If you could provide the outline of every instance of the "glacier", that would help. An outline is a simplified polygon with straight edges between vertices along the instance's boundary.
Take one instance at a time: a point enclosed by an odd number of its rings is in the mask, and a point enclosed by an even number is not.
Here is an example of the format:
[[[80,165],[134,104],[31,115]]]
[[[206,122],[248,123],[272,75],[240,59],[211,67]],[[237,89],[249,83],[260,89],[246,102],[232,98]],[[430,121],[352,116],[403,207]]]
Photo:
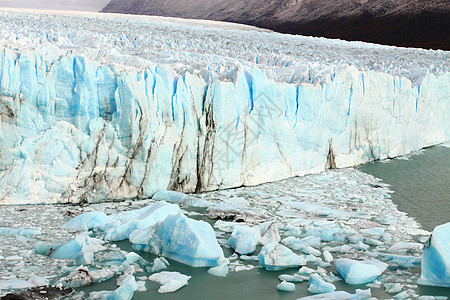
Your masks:
[[[133,17],[109,14],[18,11],[1,9],[0,15],[0,204],[13,204],[85,202],[150,197],[162,189],[188,193],[259,184],[397,156],[450,140],[450,61],[448,52],[401,48],[279,34],[240,25],[150,17]]]

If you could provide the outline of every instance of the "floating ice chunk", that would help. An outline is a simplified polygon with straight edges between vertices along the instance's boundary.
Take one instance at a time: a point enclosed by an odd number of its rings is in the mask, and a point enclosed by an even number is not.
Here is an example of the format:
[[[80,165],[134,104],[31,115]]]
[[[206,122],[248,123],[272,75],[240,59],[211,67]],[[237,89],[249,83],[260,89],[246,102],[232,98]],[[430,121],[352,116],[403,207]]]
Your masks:
[[[365,238],[364,241],[365,244],[373,246],[379,246],[383,244],[382,242],[376,239],[370,238]]]
[[[365,251],[369,249],[371,247],[368,245],[363,243],[363,242],[360,241],[353,246],[356,249]]]
[[[260,265],[271,271],[281,270],[286,268],[297,267],[301,265],[305,265],[306,261],[304,257],[296,254],[291,250],[283,245],[273,242],[275,243],[270,243],[264,246],[259,253],[258,258]]]
[[[170,215],[161,221],[149,228],[145,229],[136,229],[130,236],[130,241],[134,244],[133,248],[154,253],[154,254],[164,256],[194,267],[213,267],[218,265],[218,259],[224,256],[222,249],[216,239],[213,228],[207,222],[190,219],[180,213],[174,215]]]
[[[0,235],[3,236],[14,236],[16,235],[23,236],[27,237],[36,235],[41,234],[41,230],[38,228],[16,228],[0,227]]]
[[[316,256],[320,256],[321,254],[322,253],[318,250],[310,246],[305,247],[302,251],[303,251],[303,253],[312,255]]]
[[[321,215],[330,217],[338,219],[361,218],[366,218],[364,219],[370,218],[370,214],[362,212],[349,212],[333,209],[323,206],[310,202],[294,202],[290,201],[283,203],[293,208],[313,214]]]
[[[359,231],[360,233],[366,235],[371,236],[374,238],[378,238],[378,240],[385,231],[385,228],[381,227],[372,227],[374,228],[364,229],[360,229]]]
[[[408,256],[391,254],[385,253],[381,253],[380,256],[381,257],[401,267],[406,268],[411,268],[421,264],[421,257],[415,256]]]
[[[29,288],[33,287],[35,285],[34,284],[27,280],[13,279],[9,279],[11,280],[6,280],[0,281],[0,290],[22,289]]]
[[[337,276],[330,271],[328,275],[326,275],[322,276],[324,280],[331,283],[342,280],[342,278],[338,276]]]
[[[94,253],[100,251],[107,249],[101,245],[105,242],[100,240],[90,237],[84,234],[79,234],[81,235],[76,235],[73,239],[63,244],[50,245],[38,244],[35,245],[35,253],[59,259],[73,259],[79,264],[92,264],[94,257]]]
[[[155,273],[167,268],[169,266],[169,262],[163,257],[159,257],[155,259],[154,259],[153,263],[151,267],[147,267],[145,268],[148,273]]]
[[[301,240],[307,243],[312,247],[319,247],[321,244],[321,239],[320,237],[308,236],[304,238]]]
[[[226,258],[223,257],[219,259],[218,266],[214,267],[209,269],[208,272],[209,273],[213,275],[221,277],[225,277],[228,273],[229,270],[228,265],[230,262],[230,260]]]
[[[310,247],[310,245],[305,241],[301,239],[297,238],[293,236],[289,236],[281,240],[281,243],[292,249],[297,251],[301,251],[307,247]]]
[[[406,291],[402,291],[404,292],[401,292],[397,294],[392,298],[396,299],[408,299],[410,298],[407,292]]]
[[[166,201],[168,202],[180,204],[187,200],[188,200],[194,197],[192,197],[183,193],[174,191],[164,190],[162,190],[157,192],[157,193],[153,195],[152,200],[159,201]]]
[[[424,295],[417,298],[420,300],[446,300],[449,298],[446,296],[436,296]]]
[[[283,281],[294,282],[303,282],[304,280],[304,278],[298,274],[291,275],[285,274],[281,274],[283,275],[279,275],[278,278]]]
[[[446,287],[450,287],[450,221],[448,223],[438,226],[434,229],[429,241],[430,242],[425,243],[421,268],[421,274],[418,283],[422,285],[429,285]]]
[[[341,300],[359,299],[360,300],[367,299],[367,300],[371,298],[371,293],[370,289],[366,290],[363,290],[357,289],[355,294],[351,294],[347,292],[343,291],[340,291],[325,293],[317,295],[304,297],[297,299],[298,300],[307,300],[320,299]]]
[[[308,291],[312,293],[319,293],[319,294],[332,292],[335,291],[336,287],[331,283],[324,281],[320,275],[316,274],[311,274],[309,280],[309,284]]]
[[[423,244],[419,243],[413,243],[409,242],[411,243],[397,243],[391,246],[388,250],[388,252],[398,254],[402,254],[409,253],[417,251],[421,251],[423,247]]]
[[[125,260],[120,264],[123,266],[129,266],[135,263],[139,263],[139,262],[143,263],[144,261],[146,262],[141,256],[134,252],[130,252],[125,255]],[[147,263],[148,265],[148,262]]]
[[[239,258],[242,260],[247,261],[258,261],[258,259],[257,255],[249,256],[245,255],[241,255]]]
[[[128,239],[131,233],[135,230],[148,228],[163,220],[170,215],[175,215],[179,213],[181,208],[177,205],[161,201],[140,209],[117,214],[118,215],[112,215],[108,217],[108,222],[102,227],[106,227],[104,230],[105,232],[102,238],[106,240],[117,241]]]
[[[236,226],[242,226],[238,224],[240,223],[224,221],[223,220],[219,220],[215,222],[214,227],[224,232],[232,232]]]
[[[255,268],[255,266],[251,265],[239,265],[241,266],[237,266],[234,270],[235,272],[246,271],[251,270]]]
[[[264,245],[271,242],[278,242],[281,240],[276,224],[273,222],[266,222],[255,227],[243,226],[239,225],[234,227],[232,234],[229,240],[229,244],[237,253],[242,254],[248,254],[253,252],[256,250],[256,246],[260,244]]]
[[[98,228],[99,227],[106,223],[108,218],[104,212],[98,211],[94,211],[90,212],[86,212],[73,218],[61,226],[63,229],[74,230],[86,231],[90,229]]]
[[[338,274],[343,278],[346,283],[351,284],[363,284],[368,283],[373,281],[385,271],[388,266],[387,264],[375,259],[366,260],[362,261],[358,261],[345,258],[334,260],[334,262]]]
[[[343,245],[339,246],[331,247],[328,246],[323,248],[324,251],[335,252],[345,253],[354,252],[354,248],[348,245]]]
[[[164,190],[162,190],[157,192],[157,193],[153,195],[152,200],[161,201],[165,201],[182,205],[197,207],[208,207],[212,205],[211,202],[194,197],[180,192]]]
[[[400,283],[385,283],[384,285],[386,293],[393,294],[399,293],[403,288],[403,285]]]
[[[359,235],[352,235],[347,237],[349,242],[353,244],[357,244],[358,242],[362,242],[364,241],[364,237]]]
[[[260,244],[265,245],[269,243],[276,242],[280,242],[281,240],[280,233],[279,235],[277,224],[274,222],[268,221],[270,222],[266,222],[259,225],[258,226],[260,229],[261,238],[260,239]]]
[[[290,282],[284,281],[277,285],[277,289],[281,291],[291,292],[295,291],[295,284]]]
[[[333,257],[331,253],[327,250],[326,250],[324,251],[323,252],[324,261],[326,262],[330,262],[333,261]]]
[[[240,225],[235,227],[230,238],[228,242],[235,251],[240,254],[248,254],[254,252],[256,249],[256,247],[259,243],[261,236],[261,232],[259,227],[254,227],[250,228],[249,226],[242,226]]]
[[[139,287],[136,281],[134,276],[130,274],[126,274],[123,279],[121,283],[120,287],[113,291],[109,291],[91,292],[89,296],[93,299],[118,300],[132,300],[134,293]]]
[[[153,274],[149,278],[149,280],[157,282],[162,285],[158,290],[159,293],[167,293],[176,291],[182,287],[188,284],[188,280],[192,277],[176,272],[170,272],[165,271]]]
[[[70,287],[74,288],[84,286],[91,285],[91,284],[105,281],[113,277],[115,273],[109,269],[89,270],[87,267],[81,266],[75,270],[65,277],[61,278],[59,281],[62,285],[66,287]]]

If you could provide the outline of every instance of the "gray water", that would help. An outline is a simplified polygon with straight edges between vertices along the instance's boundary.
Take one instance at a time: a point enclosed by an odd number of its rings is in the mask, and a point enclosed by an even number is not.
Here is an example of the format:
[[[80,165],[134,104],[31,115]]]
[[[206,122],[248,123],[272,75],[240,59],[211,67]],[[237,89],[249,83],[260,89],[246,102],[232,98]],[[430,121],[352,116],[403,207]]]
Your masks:
[[[381,179],[386,183],[390,184],[390,189],[396,192],[390,197],[397,206],[399,210],[407,213],[422,225],[425,230],[431,231],[438,225],[445,223],[450,222],[450,148],[439,146],[426,149],[417,154],[412,155],[406,159],[396,159],[383,162],[378,162],[370,163],[360,166],[358,169]]]

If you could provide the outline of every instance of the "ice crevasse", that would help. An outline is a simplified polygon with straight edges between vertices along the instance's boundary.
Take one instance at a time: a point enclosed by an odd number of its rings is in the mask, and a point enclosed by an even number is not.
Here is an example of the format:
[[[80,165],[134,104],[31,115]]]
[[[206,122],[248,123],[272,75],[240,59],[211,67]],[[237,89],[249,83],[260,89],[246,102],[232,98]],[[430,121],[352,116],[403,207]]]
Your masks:
[[[273,78],[257,64],[238,66],[230,72],[229,78],[210,77],[190,71],[182,72],[164,63],[152,63],[142,69],[97,61],[80,50],[71,50],[59,55],[47,54],[48,48],[26,49],[4,45],[0,47],[0,183],[0,201],[4,204],[55,202],[74,202],[137,197],[145,198],[165,189],[187,192],[195,192],[263,183],[322,171],[328,168],[351,166],[373,160],[397,156],[450,140],[450,73],[437,74],[428,73],[417,83],[408,78],[374,70],[361,70],[354,66],[337,69],[330,79],[320,83],[279,81]]]

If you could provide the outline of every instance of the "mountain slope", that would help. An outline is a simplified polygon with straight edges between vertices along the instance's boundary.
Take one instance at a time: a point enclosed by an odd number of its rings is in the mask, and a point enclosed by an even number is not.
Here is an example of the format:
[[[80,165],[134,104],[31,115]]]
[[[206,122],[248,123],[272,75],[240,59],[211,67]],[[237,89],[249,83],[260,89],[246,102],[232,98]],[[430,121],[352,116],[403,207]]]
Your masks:
[[[387,0],[339,0],[335,1],[317,0],[253,0],[247,1],[237,0],[113,0],[102,11],[107,12],[167,16],[187,18],[205,19],[234,22],[258,26],[285,33],[297,34],[356,40],[392,45],[450,50],[450,6],[448,0],[437,0],[413,1],[401,0],[397,1]]]

